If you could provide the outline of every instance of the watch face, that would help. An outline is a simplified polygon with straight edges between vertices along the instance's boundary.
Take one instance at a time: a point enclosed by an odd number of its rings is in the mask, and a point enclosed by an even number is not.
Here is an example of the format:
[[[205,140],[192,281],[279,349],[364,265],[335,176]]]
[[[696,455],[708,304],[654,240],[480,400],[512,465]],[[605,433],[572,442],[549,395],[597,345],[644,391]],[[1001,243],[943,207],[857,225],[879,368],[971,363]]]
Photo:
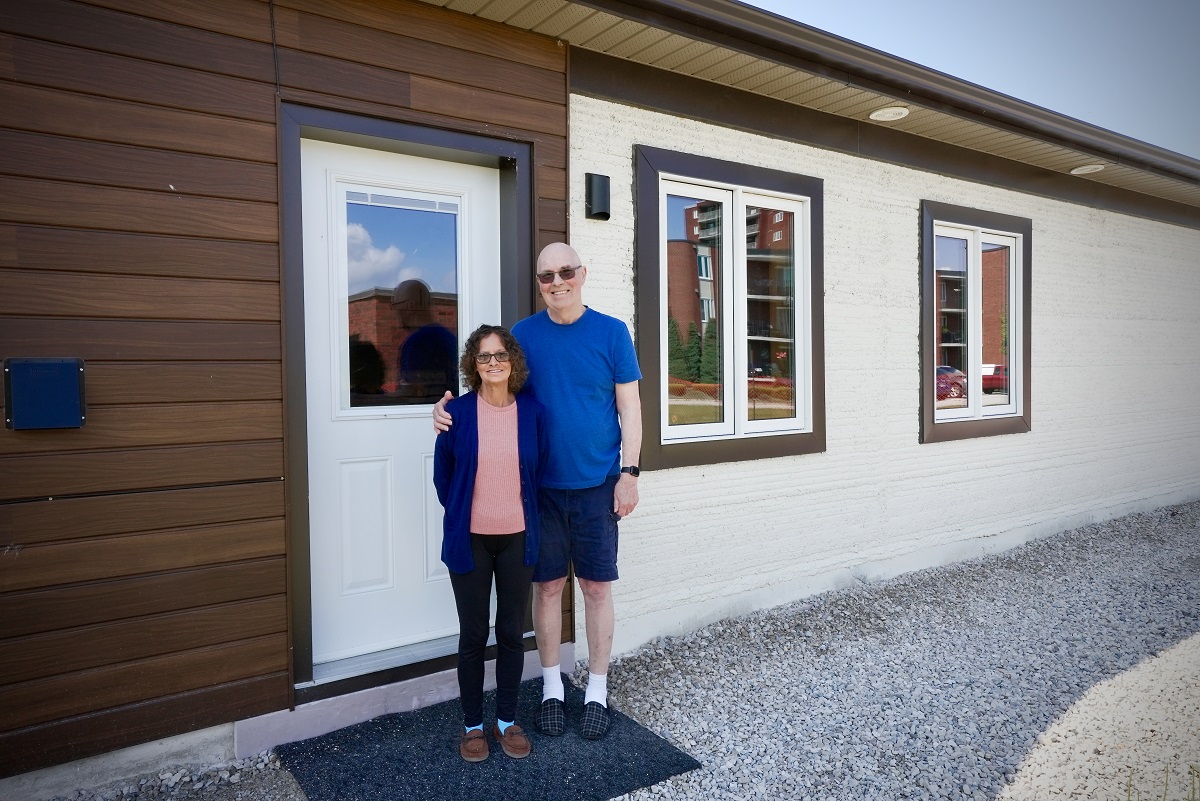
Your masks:
[[[621,472],[630,474],[635,477],[639,476],[640,472],[640,468],[636,466],[629,466],[621,468]]]

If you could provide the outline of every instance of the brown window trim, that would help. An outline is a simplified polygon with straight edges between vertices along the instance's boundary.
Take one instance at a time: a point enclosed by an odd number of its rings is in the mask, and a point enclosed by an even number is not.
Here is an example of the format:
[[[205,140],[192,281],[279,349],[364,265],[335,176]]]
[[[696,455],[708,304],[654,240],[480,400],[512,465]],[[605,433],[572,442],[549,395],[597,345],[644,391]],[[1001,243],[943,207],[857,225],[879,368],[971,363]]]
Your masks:
[[[920,366],[921,382],[920,443],[941,442],[1016,433],[1028,433],[1031,429],[1031,326],[1032,223],[1030,219],[931,201],[922,201],[920,224],[920,273],[921,287]],[[1022,369],[1020,377],[1021,414],[986,420],[972,420],[935,423],[936,385],[934,370],[937,363],[934,325],[936,288],[933,247],[935,222],[953,223],[1011,233],[1021,236],[1022,306]]]
[[[642,393],[643,419],[642,468],[647,470],[751,460],[823,452],[826,447],[823,316],[823,180],[816,178],[639,145],[635,146],[636,242],[637,352],[646,385]],[[711,441],[661,444],[660,412],[663,393],[659,382],[661,326],[659,280],[659,177],[662,173],[810,197],[810,285],[809,335],[812,346],[812,431],[807,433],[755,436]]]

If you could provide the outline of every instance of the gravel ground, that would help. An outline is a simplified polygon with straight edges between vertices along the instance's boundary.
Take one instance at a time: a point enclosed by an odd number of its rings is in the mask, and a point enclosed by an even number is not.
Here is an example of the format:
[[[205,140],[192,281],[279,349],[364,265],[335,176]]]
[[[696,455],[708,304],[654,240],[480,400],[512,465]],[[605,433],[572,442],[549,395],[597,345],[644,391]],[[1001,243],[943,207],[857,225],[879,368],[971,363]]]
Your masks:
[[[1132,770],[1143,797],[1161,797],[1163,770],[1176,771],[1170,798],[1189,798],[1179,765],[1200,764],[1200,649],[1183,641],[1200,632],[1200,502],[1080,528],[1002,554],[824,594],[774,609],[716,623],[685,636],[659,640],[614,663],[609,684],[612,704],[700,760],[705,767],[625,797],[628,801],[656,799],[943,799],[1124,798]],[[304,795],[275,760],[265,755],[236,766],[184,774],[162,773],[75,795],[75,799],[204,799],[208,801],[304,801]]]

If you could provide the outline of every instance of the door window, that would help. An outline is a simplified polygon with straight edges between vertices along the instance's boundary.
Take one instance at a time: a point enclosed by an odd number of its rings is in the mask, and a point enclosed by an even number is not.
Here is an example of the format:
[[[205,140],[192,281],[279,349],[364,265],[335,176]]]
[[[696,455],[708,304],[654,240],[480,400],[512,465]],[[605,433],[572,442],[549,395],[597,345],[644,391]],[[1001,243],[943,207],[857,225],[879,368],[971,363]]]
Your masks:
[[[344,298],[347,335],[345,357],[341,364],[343,408],[422,404],[433,403],[447,391],[459,392],[457,357],[459,338],[459,235],[461,198],[451,195],[337,183],[344,213],[344,280],[340,295]]]

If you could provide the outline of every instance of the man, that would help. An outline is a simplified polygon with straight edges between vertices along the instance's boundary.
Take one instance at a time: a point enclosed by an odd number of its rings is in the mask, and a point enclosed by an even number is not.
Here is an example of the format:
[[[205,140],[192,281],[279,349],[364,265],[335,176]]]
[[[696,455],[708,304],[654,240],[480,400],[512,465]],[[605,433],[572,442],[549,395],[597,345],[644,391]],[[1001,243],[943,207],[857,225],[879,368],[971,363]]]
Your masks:
[[[546,409],[550,443],[550,457],[539,498],[541,515],[541,546],[535,574],[535,630],[544,681],[543,700],[536,722],[543,734],[558,735],[565,730],[564,692],[559,661],[562,622],[561,598],[571,563],[583,595],[589,659],[589,676],[580,728],[583,737],[597,740],[608,731],[607,678],[615,622],[611,585],[617,578],[617,521],[637,507],[641,428],[639,385],[641,375],[626,324],[585,306],[581,295],[587,272],[575,250],[562,242],[545,247],[537,260],[537,281],[547,309],[515,324],[512,331],[526,353],[530,374],[526,386]],[[434,428],[445,431],[453,422],[443,409],[449,393],[434,407]]]

